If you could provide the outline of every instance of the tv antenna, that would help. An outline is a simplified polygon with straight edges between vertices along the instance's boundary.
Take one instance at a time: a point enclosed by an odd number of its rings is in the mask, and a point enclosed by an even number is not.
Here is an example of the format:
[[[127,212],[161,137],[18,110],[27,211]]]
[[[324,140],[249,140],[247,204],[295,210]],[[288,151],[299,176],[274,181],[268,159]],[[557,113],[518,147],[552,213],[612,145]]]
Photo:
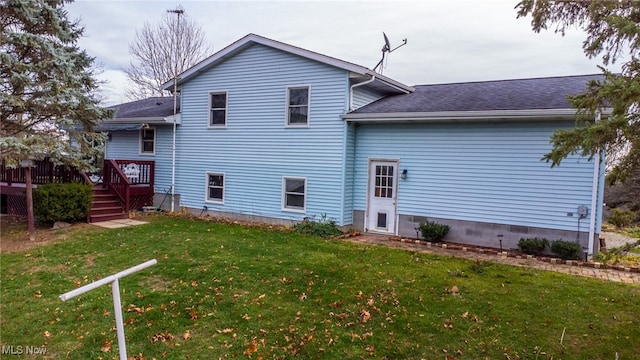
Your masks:
[[[383,64],[386,58],[390,53],[407,44],[407,38],[403,39],[403,43],[400,45],[392,49],[391,46],[390,42],[386,34],[383,31],[383,35],[385,43],[381,50],[382,52],[382,57],[380,61],[378,63],[373,69],[374,72],[379,67],[381,68],[380,69],[379,73],[382,74],[383,67],[380,66],[383,65]]]

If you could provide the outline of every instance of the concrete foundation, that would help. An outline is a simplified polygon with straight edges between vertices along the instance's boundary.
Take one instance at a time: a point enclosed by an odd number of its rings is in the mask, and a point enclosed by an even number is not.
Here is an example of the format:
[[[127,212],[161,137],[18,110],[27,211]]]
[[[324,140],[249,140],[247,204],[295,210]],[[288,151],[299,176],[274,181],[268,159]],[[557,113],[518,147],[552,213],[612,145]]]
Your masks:
[[[163,210],[170,211],[171,205],[171,194],[159,193],[155,193],[153,199],[153,206],[158,207]],[[180,211],[180,195],[175,193],[174,211]]]
[[[293,225],[299,222],[299,221],[269,217],[265,216],[244,214],[229,212],[224,212],[183,207],[190,213],[197,216],[204,215],[208,215],[213,217],[217,217],[247,222],[265,223],[269,224],[282,225],[288,226]],[[176,211],[182,210],[182,207],[177,207]]]
[[[421,222],[434,221],[451,226],[451,230],[443,240],[458,243],[489,247],[506,250],[518,248],[518,241],[522,238],[532,238],[536,237],[545,238],[551,241],[557,240],[572,241],[577,241],[586,252],[588,250],[589,231],[571,231],[534,227],[467,221],[408,215],[400,215],[398,223],[398,235],[413,239],[417,238],[422,239],[420,232],[415,230]],[[364,211],[356,210],[353,215],[355,230],[364,231]],[[598,249],[598,234],[595,235],[594,254]],[[498,235],[502,235],[502,245],[498,236]]]

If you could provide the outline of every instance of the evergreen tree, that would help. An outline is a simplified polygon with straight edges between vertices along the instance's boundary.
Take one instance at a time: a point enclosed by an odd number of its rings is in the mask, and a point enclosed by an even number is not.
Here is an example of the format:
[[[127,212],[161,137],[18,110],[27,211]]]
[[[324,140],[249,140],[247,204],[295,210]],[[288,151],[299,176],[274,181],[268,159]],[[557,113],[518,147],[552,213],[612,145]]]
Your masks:
[[[578,28],[586,31],[587,37],[583,43],[583,49],[586,56],[590,58],[602,56],[602,64],[600,68],[604,75],[604,81],[590,81],[585,93],[570,98],[571,103],[577,108],[579,118],[574,129],[557,131],[550,139],[554,149],[543,157],[555,166],[570,154],[580,153],[585,156],[594,156],[599,152],[606,152],[610,172],[607,178],[609,182],[624,181],[640,169],[640,1],[629,0],[554,1],[548,0],[522,0],[516,7],[519,17],[531,16],[532,29],[537,32],[553,26],[559,34],[564,34],[567,29]],[[593,122],[594,114],[605,108],[612,108],[612,114],[601,121]],[[615,73],[605,68],[617,61],[624,61],[621,73]]]
[[[23,159],[41,159],[48,155],[53,161],[85,168],[89,166],[87,152],[93,148],[89,144],[97,137],[92,132],[96,122],[111,115],[110,111],[100,107],[97,92],[98,84],[91,69],[94,60],[76,45],[84,30],[78,22],[69,21],[63,5],[71,1],[59,0],[0,0],[0,160],[10,167],[17,167]],[[27,190],[28,208],[30,191],[29,186]]]

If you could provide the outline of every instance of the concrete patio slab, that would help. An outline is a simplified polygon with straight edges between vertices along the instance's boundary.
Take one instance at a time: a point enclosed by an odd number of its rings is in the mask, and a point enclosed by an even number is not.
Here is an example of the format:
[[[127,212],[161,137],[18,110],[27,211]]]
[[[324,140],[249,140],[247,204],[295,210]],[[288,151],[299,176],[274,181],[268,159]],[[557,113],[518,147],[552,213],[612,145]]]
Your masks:
[[[121,228],[125,227],[138,225],[147,224],[147,222],[137,220],[129,219],[120,219],[116,220],[112,220],[100,222],[93,223],[91,224],[96,226],[113,229],[116,228]]]

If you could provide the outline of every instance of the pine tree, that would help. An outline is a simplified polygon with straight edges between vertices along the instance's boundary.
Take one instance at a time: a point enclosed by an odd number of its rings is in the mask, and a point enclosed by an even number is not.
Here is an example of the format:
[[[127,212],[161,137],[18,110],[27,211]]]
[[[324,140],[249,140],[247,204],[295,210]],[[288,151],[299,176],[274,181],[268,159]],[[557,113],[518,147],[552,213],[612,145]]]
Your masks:
[[[553,26],[559,34],[564,34],[567,29],[576,28],[583,30],[587,35],[583,45],[583,51],[588,58],[602,56],[603,81],[590,81],[585,93],[569,98],[580,116],[574,129],[557,131],[550,139],[554,149],[542,158],[552,162],[552,166],[557,165],[570,154],[579,153],[585,156],[595,156],[600,153],[606,153],[609,170],[607,180],[613,183],[619,181],[632,181],[640,168],[640,2],[636,0],[600,0],[578,1],[522,0],[516,7],[519,17],[531,17],[532,29],[537,32]],[[595,113],[605,108],[613,109],[611,115],[601,121],[593,122]],[[621,73],[611,72],[605,67],[618,61],[623,61]]]
[[[77,21],[73,22],[67,19],[68,14],[63,8],[66,0],[0,0],[0,160],[10,167],[17,167],[22,160],[43,158],[48,155],[52,161],[85,168],[89,167],[87,152],[93,149],[88,145],[98,136],[92,132],[97,121],[111,116],[111,112],[99,106],[98,85],[92,69],[93,59],[76,45],[83,32],[83,28]],[[29,186],[26,193],[29,199],[30,191]]]

